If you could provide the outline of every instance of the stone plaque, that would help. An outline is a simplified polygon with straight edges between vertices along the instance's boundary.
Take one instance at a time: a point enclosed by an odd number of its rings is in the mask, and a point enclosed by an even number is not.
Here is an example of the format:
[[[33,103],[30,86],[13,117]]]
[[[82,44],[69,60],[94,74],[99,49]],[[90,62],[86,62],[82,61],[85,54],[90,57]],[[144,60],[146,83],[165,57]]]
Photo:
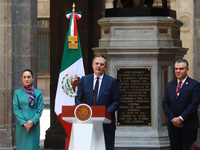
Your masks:
[[[153,28],[146,29],[148,28],[144,29],[139,28],[135,29],[116,29],[115,31],[115,35],[154,35]]]
[[[117,76],[118,84],[120,95],[120,104],[117,115],[117,119],[118,125],[151,125],[151,98],[150,94],[151,90],[150,91],[151,83],[150,84],[151,76],[151,70],[147,68],[120,68],[118,69],[117,70]]]

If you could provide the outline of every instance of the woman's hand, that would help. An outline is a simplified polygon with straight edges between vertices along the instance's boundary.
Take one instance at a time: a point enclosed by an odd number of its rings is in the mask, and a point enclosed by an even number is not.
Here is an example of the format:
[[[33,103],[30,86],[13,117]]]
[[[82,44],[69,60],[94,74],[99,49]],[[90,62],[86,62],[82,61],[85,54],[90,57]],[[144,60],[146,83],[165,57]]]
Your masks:
[[[34,125],[33,121],[30,120],[25,123],[29,125],[29,129],[30,128]]]
[[[31,131],[30,130],[30,129],[27,123],[25,123],[24,126],[25,127],[27,132]]]
[[[29,132],[31,127],[34,125],[33,121],[29,120],[30,121],[27,121],[24,125],[27,131],[28,132]]]

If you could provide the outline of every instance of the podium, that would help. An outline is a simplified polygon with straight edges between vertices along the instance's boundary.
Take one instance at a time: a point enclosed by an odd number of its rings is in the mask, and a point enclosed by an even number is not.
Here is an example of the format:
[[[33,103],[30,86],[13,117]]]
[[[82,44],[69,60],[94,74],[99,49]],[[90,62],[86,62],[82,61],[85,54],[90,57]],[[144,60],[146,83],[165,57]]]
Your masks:
[[[105,106],[90,106],[86,104],[81,104],[77,106],[62,106],[62,119],[68,122],[72,123],[72,128],[71,135],[69,143],[69,150],[106,150],[105,146],[105,142],[103,128],[103,123],[111,123],[111,116]]]

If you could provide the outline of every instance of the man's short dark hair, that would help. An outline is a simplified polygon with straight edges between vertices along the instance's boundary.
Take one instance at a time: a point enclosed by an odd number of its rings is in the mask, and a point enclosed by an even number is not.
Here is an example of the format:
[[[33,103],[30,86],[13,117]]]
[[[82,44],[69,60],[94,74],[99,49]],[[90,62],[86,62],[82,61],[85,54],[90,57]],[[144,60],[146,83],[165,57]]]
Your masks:
[[[105,59],[105,66],[107,66],[107,61],[105,56],[101,54],[96,54],[93,58],[92,64],[93,63],[95,58],[100,57]]]
[[[189,64],[187,60],[185,59],[178,59],[175,63],[175,64],[178,63],[185,63],[185,68],[187,69],[189,66]]]

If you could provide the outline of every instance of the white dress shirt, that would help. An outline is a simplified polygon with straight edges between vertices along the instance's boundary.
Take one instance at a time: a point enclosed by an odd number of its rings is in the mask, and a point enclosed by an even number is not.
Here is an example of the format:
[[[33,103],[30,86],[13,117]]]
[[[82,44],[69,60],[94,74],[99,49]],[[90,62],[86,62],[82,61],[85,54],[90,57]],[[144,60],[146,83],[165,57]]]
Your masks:
[[[99,75],[99,85],[98,89],[97,98],[98,98],[99,93],[102,81],[104,75],[103,73],[100,77]],[[94,80],[93,85],[93,91],[95,89],[95,85],[97,80],[97,77],[94,73],[94,77],[93,82]]]

